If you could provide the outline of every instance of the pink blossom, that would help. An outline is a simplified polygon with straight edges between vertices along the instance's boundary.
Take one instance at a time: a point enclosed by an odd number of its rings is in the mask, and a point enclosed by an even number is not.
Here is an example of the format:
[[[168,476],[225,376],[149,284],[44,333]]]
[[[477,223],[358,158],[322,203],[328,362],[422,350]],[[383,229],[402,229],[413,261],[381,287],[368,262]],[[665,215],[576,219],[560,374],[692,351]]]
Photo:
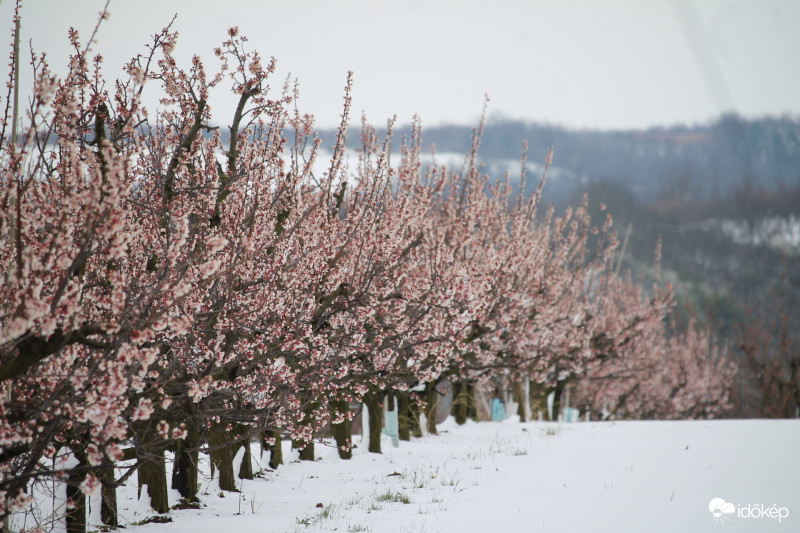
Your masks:
[[[79,487],[82,493],[87,495],[91,495],[97,492],[97,491],[101,486],[100,480],[92,474],[87,474],[83,481],[81,482]]]
[[[138,405],[134,410],[132,416],[132,420],[145,420],[149,418],[152,414],[154,410],[152,406],[152,402],[148,399],[144,398],[140,398]]]

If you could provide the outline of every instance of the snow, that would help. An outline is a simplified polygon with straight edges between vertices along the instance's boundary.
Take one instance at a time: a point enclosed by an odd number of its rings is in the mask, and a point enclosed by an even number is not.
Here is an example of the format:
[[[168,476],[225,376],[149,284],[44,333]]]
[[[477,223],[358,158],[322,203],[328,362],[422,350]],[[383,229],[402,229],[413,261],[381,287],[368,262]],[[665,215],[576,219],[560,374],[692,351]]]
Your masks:
[[[620,532],[799,531],[800,522],[800,455],[800,420],[583,422],[570,424],[516,421],[468,423],[458,427],[450,418],[439,426],[439,435],[403,442],[395,449],[385,436],[382,454],[369,454],[357,435],[353,460],[340,460],[333,446],[316,445],[317,461],[300,463],[284,441],[286,464],[273,472],[267,467],[268,455],[253,454],[260,478],[241,481],[241,493],[220,493],[216,480],[209,480],[207,461],[203,466],[201,498],[203,509],[171,510],[172,523],[129,525],[154,514],[148,507],[145,496],[137,502],[135,476],[119,494],[119,514],[129,533],[262,533],[356,531],[412,533],[453,532],[609,531]],[[90,513],[90,531],[99,525],[99,500],[94,495]],[[771,513],[776,517],[745,518],[748,514]],[[180,499],[173,490],[171,504]]]
[[[707,230],[718,230],[735,243],[743,245],[764,246],[794,254],[800,250],[800,219],[793,214],[786,217],[766,217],[755,221],[726,219],[710,219],[701,223],[700,227]]]

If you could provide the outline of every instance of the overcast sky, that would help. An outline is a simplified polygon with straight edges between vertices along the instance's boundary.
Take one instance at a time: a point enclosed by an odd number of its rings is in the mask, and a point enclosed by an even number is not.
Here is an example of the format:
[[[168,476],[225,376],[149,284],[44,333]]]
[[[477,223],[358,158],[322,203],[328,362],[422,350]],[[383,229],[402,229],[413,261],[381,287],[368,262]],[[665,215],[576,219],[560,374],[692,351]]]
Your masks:
[[[424,126],[444,123],[473,124],[480,114],[485,92],[490,96],[490,116],[554,123],[574,128],[617,129],[704,122],[724,111],[734,110],[746,116],[800,114],[800,0],[393,0],[184,0],[110,0],[110,19],[101,26],[96,47],[106,58],[106,74],[117,77],[124,61],[144,49],[145,42],[177,13],[176,29],[181,33],[175,56],[186,61],[196,52],[216,66],[211,50],[225,38],[225,29],[236,24],[263,56],[276,56],[279,68],[272,86],[279,88],[289,73],[301,83],[301,111],[315,114],[321,127],[338,122],[347,70],[354,70],[353,110],[357,121],[363,110],[371,122],[380,125],[396,113],[400,123],[408,123],[414,114],[420,114]],[[68,26],[75,26],[84,38],[89,35],[105,0],[27,0],[23,8],[22,37],[25,51],[31,38],[36,51],[46,51],[53,67],[66,63]],[[216,122],[227,123],[235,105],[233,97],[212,100]],[[10,37],[13,0],[0,0],[0,27]],[[9,68],[2,64],[0,72],[4,80]]]

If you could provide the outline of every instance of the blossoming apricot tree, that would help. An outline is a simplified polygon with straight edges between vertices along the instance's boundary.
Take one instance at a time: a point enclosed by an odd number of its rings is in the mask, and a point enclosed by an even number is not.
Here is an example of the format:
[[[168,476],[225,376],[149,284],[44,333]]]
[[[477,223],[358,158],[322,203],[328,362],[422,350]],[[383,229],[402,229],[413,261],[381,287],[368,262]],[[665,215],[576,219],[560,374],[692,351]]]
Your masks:
[[[699,333],[666,339],[662,322],[672,294],[655,290],[650,300],[613,275],[607,265],[615,244],[609,221],[594,230],[583,204],[556,217],[552,209],[540,214],[541,184],[532,195],[516,194],[506,179],[491,184],[477,161],[479,130],[461,170],[422,164],[419,125],[403,144],[399,165],[388,165],[386,144],[365,124],[356,169],[347,169],[345,143],[350,114],[348,77],[341,127],[325,172],[316,172],[320,141],[313,133],[313,119],[296,111],[296,91],[286,85],[275,97],[269,85],[275,61],[264,62],[234,27],[216,52],[220,63],[212,74],[197,56],[186,70],[172,56],[177,36],[168,26],[126,68],[128,78],[107,86],[101,74],[102,59],[70,32],[73,51],[67,76],[57,80],[42,56],[31,58],[37,80],[20,139],[9,137],[10,105],[7,97],[0,136],[0,320],[0,512],[3,520],[29,503],[31,483],[55,476],[68,484],[67,530],[85,530],[84,494],[101,488],[104,524],[117,526],[115,488],[136,471],[156,511],[168,511],[165,450],[174,452],[172,484],[189,501],[197,500],[197,453],[209,452],[223,490],[236,490],[231,457],[257,434],[267,443],[288,434],[306,454],[325,424],[332,422],[343,458],[349,456],[349,402],[367,402],[373,415],[379,400],[424,384],[430,393],[441,379],[473,384],[497,376],[526,376],[543,383],[556,382],[562,372],[583,378],[585,396],[608,402],[625,395],[630,409],[648,409],[653,416],[698,416],[719,412],[695,406],[699,395],[714,396],[702,404],[722,406],[729,373],[695,368],[706,352]],[[213,125],[209,94],[227,84],[239,98],[226,135]],[[163,92],[162,107],[153,115],[141,105],[141,92],[157,83]],[[654,364],[654,356],[677,361],[677,367]]]

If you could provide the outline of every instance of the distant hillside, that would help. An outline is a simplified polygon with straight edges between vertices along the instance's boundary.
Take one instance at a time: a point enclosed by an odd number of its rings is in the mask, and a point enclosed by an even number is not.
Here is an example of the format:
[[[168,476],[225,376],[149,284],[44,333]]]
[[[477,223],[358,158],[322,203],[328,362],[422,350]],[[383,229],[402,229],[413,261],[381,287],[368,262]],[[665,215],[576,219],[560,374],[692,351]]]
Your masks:
[[[493,160],[519,160],[524,139],[529,145],[529,160],[541,162],[549,145],[554,147],[554,164],[572,178],[548,184],[547,193],[552,199],[559,199],[577,185],[599,180],[612,181],[630,188],[639,202],[646,202],[721,197],[742,186],[754,186],[769,189],[794,186],[800,179],[800,118],[783,117],[779,118],[746,119],[733,115],[726,115],[709,125],[689,127],[654,128],[641,131],[574,131],[555,126],[511,121],[491,122],[485,126],[480,149],[481,158],[489,163]],[[464,126],[423,127],[423,145],[435,145],[437,152],[463,152],[470,146],[471,128]],[[322,131],[323,146],[332,145],[335,131]],[[360,137],[354,132],[349,137],[348,145],[355,148]],[[395,131],[396,140],[409,133],[408,128],[401,128]]]

